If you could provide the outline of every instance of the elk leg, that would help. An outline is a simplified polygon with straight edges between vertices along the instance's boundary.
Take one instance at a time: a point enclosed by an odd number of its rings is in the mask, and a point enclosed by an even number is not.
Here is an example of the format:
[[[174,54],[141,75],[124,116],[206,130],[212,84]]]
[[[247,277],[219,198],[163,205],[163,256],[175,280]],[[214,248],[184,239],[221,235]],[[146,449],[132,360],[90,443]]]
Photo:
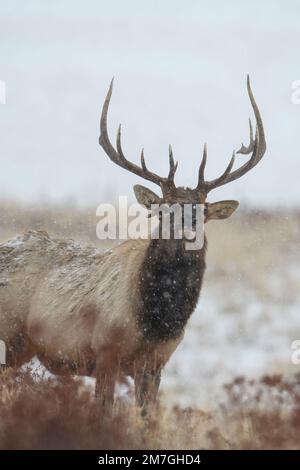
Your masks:
[[[97,374],[96,380],[96,384],[95,393],[96,400],[103,408],[108,409],[112,409],[114,402],[115,377],[113,373],[109,373],[104,371]]]
[[[150,410],[153,406],[155,404],[160,383],[161,375],[160,370],[150,370],[145,367],[142,371],[138,371],[135,376],[135,397],[137,406],[141,407],[141,412],[144,417],[148,415]]]

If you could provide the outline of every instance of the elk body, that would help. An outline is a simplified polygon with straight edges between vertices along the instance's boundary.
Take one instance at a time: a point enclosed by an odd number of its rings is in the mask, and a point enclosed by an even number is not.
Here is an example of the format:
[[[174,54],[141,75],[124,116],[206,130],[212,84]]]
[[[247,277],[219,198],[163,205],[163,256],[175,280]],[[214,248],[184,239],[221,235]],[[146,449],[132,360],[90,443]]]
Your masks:
[[[71,373],[96,377],[96,395],[103,405],[113,405],[114,384],[124,376],[134,377],[137,404],[145,410],[156,398],[162,370],[183,337],[185,326],[198,301],[205,269],[206,240],[198,250],[186,250],[186,239],[169,239],[129,240],[107,252],[91,247],[83,247],[71,240],[60,240],[52,238],[44,231],[26,233],[0,246],[0,339],[5,342],[7,350],[7,365],[21,365],[35,356],[53,373]],[[250,120],[250,143],[248,147],[242,146],[239,152],[243,154],[251,154],[249,160],[237,169],[233,170],[234,156],[223,174],[212,181],[205,181],[204,174],[207,152],[205,147],[199,170],[198,183],[196,189],[176,187],[174,181],[177,165],[174,161],[171,146],[169,151],[170,171],[165,179],[147,169],[142,151],[141,166],[132,163],[124,156],[121,145],[121,133],[119,127],[116,149],[110,142],[107,131],[107,114],[112,91],[111,85],[102,109],[100,143],[106,153],[113,162],[143,178],[159,185],[162,191],[162,198],[140,184],[134,187],[137,201],[151,210],[151,204],[203,204],[205,220],[228,218],[238,205],[237,201],[223,201],[211,204],[206,201],[207,194],[213,189],[241,177],[258,163],[264,154],[266,148],[262,120],[251,90],[248,77],[247,87],[256,120],[256,133],[254,139]]]

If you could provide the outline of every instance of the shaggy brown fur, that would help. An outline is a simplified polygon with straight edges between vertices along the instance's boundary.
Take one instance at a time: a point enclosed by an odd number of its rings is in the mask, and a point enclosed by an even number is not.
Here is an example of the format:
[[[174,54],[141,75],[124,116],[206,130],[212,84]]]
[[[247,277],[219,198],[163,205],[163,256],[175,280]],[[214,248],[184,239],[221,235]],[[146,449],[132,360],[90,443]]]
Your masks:
[[[135,378],[137,399],[140,405],[155,399],[159,382],[160,372],[182,338],[185,325],[197,302],[204,270],[204,249],[200,252],[184,252],[183,241],[156,240],[155,246],[148,240],[128,241],[109,251],[101,251],[95,248],[82,246],[72,241],[51,238],[45,231],[29,232],[0,246],[0,326],[1,338],[7,344],[7,365],[21,365],[36,355],[50,371],[57,374],[72,373],[97,377],[97,393],[102,403],[112,404],[115,381],[128,374]],[[161,270],[168,266],[161,282]],[[155,295],[159,296],[159,303],[155,306]],[[160,316],[155,313],[157,309],[161,312]]]

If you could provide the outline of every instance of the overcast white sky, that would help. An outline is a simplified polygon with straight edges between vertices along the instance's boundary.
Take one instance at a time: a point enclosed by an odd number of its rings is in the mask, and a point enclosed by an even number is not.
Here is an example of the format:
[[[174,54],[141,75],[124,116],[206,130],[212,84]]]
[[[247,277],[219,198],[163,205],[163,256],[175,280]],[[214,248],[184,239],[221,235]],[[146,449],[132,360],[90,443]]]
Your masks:
[[[247,176],[215,192],[210,199],[237,198],[254,205],[269,204],[299,205],[300,197],[300,106],[291,103],[292,82],[300,79],[300,2],[290,0],[250,1],[218,0],[110,1],[94,0],[80,1],[70,0],[32,1],[0,0],[0,79],[6,81],[7,103],[0,106],[0,193],[28,200],[48,197],[57,200],[73,197],[79,202],[95,202],[122,194],[132,195],[132,185],[143,181],[113,165],[98,145],[100,109],[111,78],[116,77],[109,119],[109,128],[114,141],[118,123],[122,122],[124,148],[128,157],[138,162],[141,147],[145,148],[146,161],[152,170],[166,175],[168,164],[168,144],[172,143],[175,156],[179,161],[177,184],[195,185],[204,142],[209,143],[208,177],[215,177],[225,168],[233,149],[248,141],[248,118],[252,113],[246,90],[246,73],[250,73],[254,92],[265,123],[268,149],[264,160]],[[243,163],[245,157],[239,156],[239,162]]]

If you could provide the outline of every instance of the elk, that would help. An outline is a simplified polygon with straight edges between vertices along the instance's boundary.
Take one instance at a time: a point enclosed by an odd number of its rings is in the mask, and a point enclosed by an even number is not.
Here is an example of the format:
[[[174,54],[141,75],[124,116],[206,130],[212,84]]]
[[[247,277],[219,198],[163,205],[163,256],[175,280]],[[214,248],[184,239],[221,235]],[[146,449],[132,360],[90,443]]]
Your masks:
[[[7,350],[7,365],[19,366],[35,356],[54,374],[72,373],[96,378],[96,397],[102,405],[111,409],[113,404],[115,383],[126,375],[134,378],[136,403],[145,414],[156,398],[163,368],[183,338],[185,327],[198,301],[205,269],[206,237],[202,247],[197,250],[185,250],[185,239],[166,239],[128,240],[108,251],[92,247],[84,247],[74,241],[52,238],[44,231],[31,231],[0,246],[0,339],[5,342]],[[256,131],[254,137],[250,119],[250,142],[248,146],[242,145],[238,153],[245,155],[251,155],[247,162],[233,170],[235,158],[234,153],[225,171],[215,179],[207,181],[204,174],[207,158],[207,149],[205,144],[198,175],[198,183],[194,189],[175,186],[174,180],[177,164],[169,147],[169,172],[167,177],[162,177],[147,168],[142,150],[140,166],[125,158],[121,144],[121,127],[118,131],[116,148],[111,144],[107,129],[107,115],[112,93],[112,81],[103,106],[100,124],[100,144],[112,162],[142,178],[159,186],[162,192],[162,197],[141,185],[134,186],[134,192],[139,203],[150,210],[152,204],[204,204],[205,223],[212,219],[224,219],[230,216],[238,206],[238,201],[227,200],[211,203],[207,202],[207,195],[214,189],[238,179],[255,167],[265,154],[266,146],[262,119],[250,86],[249,76],[247,82],[248,93],[256,121]]]

